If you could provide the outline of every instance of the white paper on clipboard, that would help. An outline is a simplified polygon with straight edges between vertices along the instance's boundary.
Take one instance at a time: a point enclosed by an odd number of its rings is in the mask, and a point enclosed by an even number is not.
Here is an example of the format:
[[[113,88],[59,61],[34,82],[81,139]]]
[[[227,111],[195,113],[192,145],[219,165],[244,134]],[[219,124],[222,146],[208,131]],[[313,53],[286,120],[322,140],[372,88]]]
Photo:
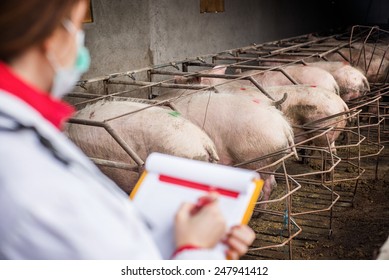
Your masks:
[[[153,153],[147,158],[145,166],[146,170],[131,194],[131,199],[150,228],[153,237],[164,259],[170,258],[175,250],[173,224],[175,215],[183,202],[196,203],[198,199],[212,190],[219,193],[219,204],[228,227],[241,224],[243,219],[247,219],[247,215],[251,215],[253,205],[258,197],[263,183],[259,178],[259,174],[253,171],[171,156],[157,153]],[[214,250],[225,250],[224,245],[220,244]]]

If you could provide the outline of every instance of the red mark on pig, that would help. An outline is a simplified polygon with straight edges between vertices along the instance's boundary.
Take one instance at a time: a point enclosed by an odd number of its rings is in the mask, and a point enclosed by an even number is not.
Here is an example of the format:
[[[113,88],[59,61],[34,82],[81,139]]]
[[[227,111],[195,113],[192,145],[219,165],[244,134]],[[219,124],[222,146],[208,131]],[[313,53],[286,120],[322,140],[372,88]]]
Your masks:
[[[246,88],[240,88],[240,90],[246,90]]]
[[[314,88],[318,87],[316,85],[311,85],[310,87]]]
[[[259,104],[260,102],[260,100],[258,99],[253,99],[252,101],[255,103]]]

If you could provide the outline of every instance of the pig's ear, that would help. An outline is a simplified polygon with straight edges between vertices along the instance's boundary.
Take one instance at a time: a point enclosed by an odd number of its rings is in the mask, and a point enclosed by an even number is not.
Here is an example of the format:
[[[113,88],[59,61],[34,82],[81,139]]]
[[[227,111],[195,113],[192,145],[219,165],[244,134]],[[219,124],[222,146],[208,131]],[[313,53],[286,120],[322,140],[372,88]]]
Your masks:
[[[219,66],[215,66],[210,72],[209,70],[209,73],[223,75],[225,74],[227,67],[226,65],[217,65]]]
[[[176,76],[175,74],[174,79],[174,84],[185,84],[186,82],[186,78],[185,78],[181,76]]]
[[[363,82],[363,91],[366,91],[366,93],[370,91],[370,86],[368,81],[364,76],[363,79],[364,77]]]
[[[191,78],[191,83],[194,84],[201,84],[203,82],[204,78],[202,77],[194,76],[196,77]]]
[[[177,84],[200,84],[202,82],[202,78],[200,77],[188,77],[178,76],[174,76],[174,83]]]

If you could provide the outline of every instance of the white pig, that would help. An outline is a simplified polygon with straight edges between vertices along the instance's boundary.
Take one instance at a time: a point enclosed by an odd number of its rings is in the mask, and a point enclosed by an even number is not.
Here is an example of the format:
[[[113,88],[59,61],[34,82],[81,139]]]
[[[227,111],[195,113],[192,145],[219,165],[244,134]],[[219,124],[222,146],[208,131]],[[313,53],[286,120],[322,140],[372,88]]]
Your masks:
[[[337,94],[339,94],[339,87],[336,81],[332,75],[327,71],[317,67],[312,66],[296,65],[281,68],[288,74],[299,84],[305,85],[316,86],[332,91]],[[265,87],[278,86],[289,85],[293,85],[293,82],[286,77],[282,72],[278,71],[267,71],[252,76],[261,86]],[[259,71],[251,70],[242,72],[241,75],[247,76]],[[244,81],[244,84],[249,85],[253,85],[248,81]]]
[[[287,95],[286,101],[279,107],[284,114],[293,126],[294,132],[296,136],[295,141],[297,143],[308,139],[321,133],[321,131],[317,131],[313,133],[305,133],[316,127],[311,126],[304,129],[299,127],[310,122],[317,121],[323,118],[326,118],[336,114],[343,113],[348,111],[348,107],[342,99],[332,91],[327,90],[316,86],[295,85],[290,86],[268,87],[264,89],[274,100],[283,100],[285,92]],[[247,86],[247,82],[241,80],[228,82],[225,80],[217,78],[197,78],[196,82],[206,85],[213,85],[225,82],[219,86],[215,86],[217,92],[234,94],[251,96],[257,98],[268,105],[274,105],[274,102],[261,93],[258,89],[251,86]],[[319,122],[316,126],[329,128],[334,125],[335,129],[327,134],[329,138],[333,153],[336,152],[335,145],[335,140],[339,137],[340,131],[347,125],[346,114],[332,118],[328,120]],[[316,146],[323,147],[328,147],[326,134],[313,139],[312,143]],[[220,67],[209,72],[217,72],[221,75],[225,68]]]
[[[321,87],[334,92],[334,93],[339,94],[339,87],[333,76],[327,71],[317,67],[300,65],[292,65],[283,68],[281,68],[299,84],[315,86]],[[280,71],[267,71],[265,72],[257,70],[250,70],[242,72],[237,70],[237,74],[244,76],[251,76],[263,87],[290,85],[295,84],[290,80]],[[225,79],[219,78],[195,77],[175,77],[175,83],[182,84],[193,84],[214,85],[225,82]],[[227,66],[223,65],[219,65],[210,70],[203,72],[209,74],[225,74]],[[240,85],[253,86],[253,83],[248,80],[239,80]]]
[[[149,154],[153,152],[158,152],[193,159],[211,162],[215,162],[219,160],[214,143],[201,129],[173,111],[159,107],[151,107],[133,114],[127,115],[108,122],[119,135],[137,154],[144,161]],[[102,159],[129,163],[135,165],[134,161],[124,151],[112,137],[102,128],[75,124],[68,124],[66,129],[69,136],[88,156]],[[134,102],[124,101],[102,101],[92,104],[77,112],[75,118],[100,121],[126,113],[145,108],[147,105]],[[138,174],[121,169],[101,166],[102,171],[109,177],[115,181],[122,189],[129,193],[138,178]]]
[[[340,89],[340,95],[343,100],[347,102],[352,99],[362,96],[367,93],[370,89],[369,83],[367,79],[360,70],[356,68],[351,66],[346,62],[330,62],[325,61],[321,62],[317,62],[309,63],[309,65],[323,69],[331,73],[338,84]]]
[[[363,72],[367,78],[369,82],[384,82],[387,77],[389,69],[389,59],[386,57],[384,57],[382,52],[375,51],[374,53],[368,49],[360,55],[362,51],[359,49],[351,48],[351,54],[352,62],[351,60],[352,65],[359,67]],[[348,59],[350,58],[350,48],[344,48],[339,50],[339,51],[343,56],[338,53],[333,53],[328,55],[327,58],[334,61],[345,61],[344,56]]]
[[[265,88],[268,94],[276,100],[284,100],[285,92],[287,96],[286,100],[281,104],[279,108],[287,118],[293,127],[295,138],[295,144],[321,134],[322,131],[311,132],[311,130],[317,128],[328,128],[333,126],[335,129],[327,133],[333,152],[336,152],[335,146],[335,142],[342,130],[347,125],[347,114],[340,115],[326,120],[322,119],[338,114],[344,113],[349,110],[347,104],[337,95],[332,92],[319,87],[300,85],[295,85],[291,86],[287,86],[271,87]],[[259,102],[263,102],[269,105],[273,105],[275,103],[261,93],[257,88],[251,87],[241,87],[236,82],[215,87],[218,91],[232,94],[245,95],[257,98]],[[326,135],[322,135],[312,140],[313,145],[320,147],[328,147]],[[312,122],[318,122],[303,128],[300,127]]]

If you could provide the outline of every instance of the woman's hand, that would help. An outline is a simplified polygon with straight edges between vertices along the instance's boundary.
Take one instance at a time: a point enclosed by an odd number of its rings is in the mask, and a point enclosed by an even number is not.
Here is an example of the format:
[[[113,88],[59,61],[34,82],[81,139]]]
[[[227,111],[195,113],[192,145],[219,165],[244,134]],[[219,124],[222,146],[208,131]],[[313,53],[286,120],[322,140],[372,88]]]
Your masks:
[[[231,259],[236,260],[248,252],[248,247],[252,244],[256,237],[254,232],[249,226],[245,225],[238,225],[240,226],[235,226],[231,229],[226,238],[224,242],[228,247],[227,252],[227,256]]]
[[[190,203],[184,203],[177,212],[175,219],[175,228],[176,248],[188,245],[195,246],[201,248],[213,248],[222,238],[226,233],[226,224],[221,212],[216,193],[212,193],[200,199],[203,201],[209,201],[200,207]]]

